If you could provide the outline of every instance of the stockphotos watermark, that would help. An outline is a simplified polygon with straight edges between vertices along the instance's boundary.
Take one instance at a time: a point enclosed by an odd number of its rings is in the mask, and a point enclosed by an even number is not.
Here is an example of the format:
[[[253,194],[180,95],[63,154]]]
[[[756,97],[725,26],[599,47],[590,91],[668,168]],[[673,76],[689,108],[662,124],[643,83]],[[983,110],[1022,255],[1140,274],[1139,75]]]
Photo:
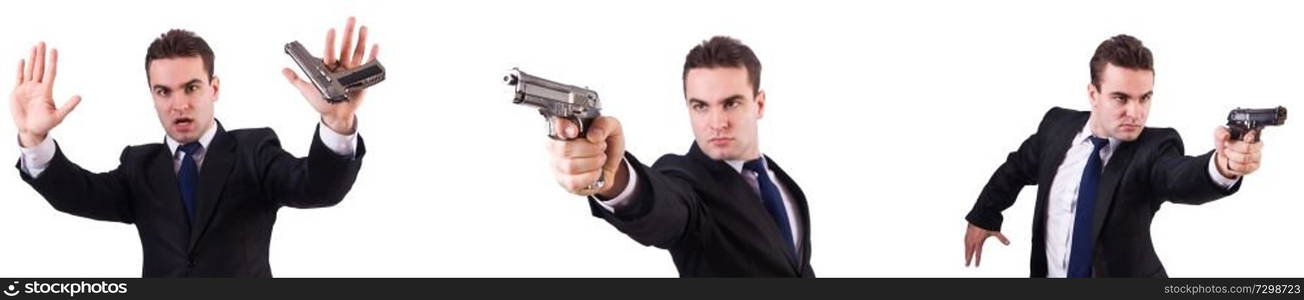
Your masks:
[[[34,280],[26,282],[16,281],[12,281],[3,292],[4,296],[13,297],[22,294],[64,294],[70,297],[75,297],[79,294],[126,294],[128,291],[127,283],[113,283],[105,281],[93,282],[80,281],[72,282],[44,282]]]

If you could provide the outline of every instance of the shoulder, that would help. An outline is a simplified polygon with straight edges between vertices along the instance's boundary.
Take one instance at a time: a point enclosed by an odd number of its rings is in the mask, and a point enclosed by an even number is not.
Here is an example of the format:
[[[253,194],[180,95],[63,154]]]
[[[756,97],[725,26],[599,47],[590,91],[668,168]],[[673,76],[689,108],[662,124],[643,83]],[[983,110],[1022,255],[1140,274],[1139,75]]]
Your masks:
[[[143,144],[128,146],[124,148],[121,154],[120,161],[124,163],[131,162],[141,162],[146,161],[158,155],[165,155],[170,150],[164,143],[152,143],[150,144]]]
[[[1145,127],[1142,132],[1134,142],[1141,149],[1147,149],[1173,147],[1177,147],[1178,151],[1182,149],[1183,143],[1179,133],[1174,128],[1160,127]]]
[[[231,137],[238,141],[247,141],[274,140],[278,139],[274,130],[273,129],[266,127],[260,128],[249,128],[233,130],[227,132]]]
[[[1081,111],[1063,108],[1061,107],[1053,107],[1044,114],[1038,129],[1044,130],[1066,122],[1071,122],[1076,120],[1089,118],[1090,113],[1086,111]]]

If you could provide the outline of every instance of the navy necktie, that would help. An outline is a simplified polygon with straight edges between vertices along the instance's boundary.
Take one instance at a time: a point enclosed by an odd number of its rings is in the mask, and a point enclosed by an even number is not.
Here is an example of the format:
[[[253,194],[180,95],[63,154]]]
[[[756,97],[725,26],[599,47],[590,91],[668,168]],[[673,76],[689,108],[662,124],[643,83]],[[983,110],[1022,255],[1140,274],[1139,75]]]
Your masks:
[[[780,192],[778,188],[770,178],[763,159],[757,159],[744,163],[744,170],[755,172],[760,193],[761,199],[766,209],[776,223],[789,251],[796,256],[790,223],[785,206]]]
[[[195,214],[195,194],[199,176],[197,164],[193,156],[202,146],[197,141],[179,146],[178,151],[182,153],[182,158],[181,165],[178,172],[178,180],[182,201],[187,213],[188,220],[193,223]]]
[[[1101,149],[1108,145],[1109,140],[1095,137],[1089,137],[1093,147],[1082,174],[1080,183],[1078,187],[1078,192],[1072,236],[1069,264],[1067,276],[1071,278],[1083,278],[1091,276],[1094,247],[1092,240],[1094,228],[1094,215],[1098,186],[1103,164],[1100,154]]]

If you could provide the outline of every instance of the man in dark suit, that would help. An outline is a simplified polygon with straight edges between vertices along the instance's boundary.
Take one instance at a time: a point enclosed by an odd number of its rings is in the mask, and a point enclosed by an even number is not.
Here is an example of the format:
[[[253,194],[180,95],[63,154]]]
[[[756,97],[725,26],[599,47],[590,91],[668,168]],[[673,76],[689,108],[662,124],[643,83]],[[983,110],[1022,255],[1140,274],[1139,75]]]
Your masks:
[[[1088,112],[1054,108],[1047,112],[1036,131],[993,174],[966,218],[969,223],[965,237],[966,266],[974,257],[980,262],[983,242],[993,235],[1008,246],[1008,241],[1000,232],[1003,210],[1011,206],[1023,186],[1039,185],[1033,220],[1030,272],[1032,277],[1165,277],[1166,273],[1154,249],[1149,229],[1155,213],[1165,201],[1186,204],[1202,204],[1234,193],[1238,190],[1242,177],[1258,169],[1262,145],[1254,133],[1242,140],[1231,140],[1227,129],[1219,126],[1214,133],[1216,149],[1199,156],[1186,156],[1182,140],[1174,129],[1144,127],[1152,94],[1154,73],[1151,52],[1138,40],[1128,35],[1118,35],[1101,43],[1090,62],[1091,76],[1088,92],[1092,109]]]
[[[761,65],[749,47],[732,38],[714,37],[689,51],[683,71],[684,93],[696,139],[686,155],[665,155],[650,168],[625,151],[621,127],[615,118],[599,117],[583,139],[551,142],[551,150],[557,181],[571,193],[589,196],[593,215],[605,220],[640,243],[669,250],[680,275],[684,277],[713,276],[812,277],[809,210],[805,196],[795,181],[769,157],[761,154],[757,139],[757,123],[764,113],[766,93],[759,89]],[[561,137],[578,137],[577,128],[567,121],[554,121]],[[608,184],[592,185],[601,176]]]
[[[291,70],[282,71],[322,116],[307,158],[296,158],[282,149],[275,133],[267,128],[227,131],[213,116],[213,104],[219,93],[219,78],[213,75],[214,54],[205,41],[187,30],[171,30],[152,42],[147,52],[145,68],[155,107],[166,134],[164,142],[124,148],[117,169],[103,173],[90,172],[71,162],[48,134],[81,100],[77,97],[56,110],[50,95],[57,65],[57,51],[50,50],[49,66],[45,66],[45,44],[34,46],[31,58],[19,66],[19,83],[11,98],[22,154],[17,166],[20,176],[59,211],[98,220],[136,224],[143,250],[143,277],[270,277],[269,246],[277,211],[282,206],[304,208],[332,206],[340,202],[349,191],[360,168],[365,147],[356,130],[354,113],[364,96],[361,90],[351,95],[349,102],[329,105],[309,83],[299,80]],[[361,64],[366,32],[362,27],[356,51],[349,51],[354,22],[350,17],[338,66],[351,69]],[[336,65],[336,60],[328,50],[325,64]],[[327,48],[333,47],[333,30],[327,40]]]

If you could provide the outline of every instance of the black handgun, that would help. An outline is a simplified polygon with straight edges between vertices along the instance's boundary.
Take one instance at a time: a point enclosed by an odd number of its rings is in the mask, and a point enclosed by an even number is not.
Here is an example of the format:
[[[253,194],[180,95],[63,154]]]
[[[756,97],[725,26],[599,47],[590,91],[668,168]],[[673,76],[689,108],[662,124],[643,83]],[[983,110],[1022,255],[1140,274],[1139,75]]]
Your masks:
[[[1267,126],[1276,126],[1283,125],[1287,117],[1287,111],[1284,107],[1280,106],[1276,108],[1262,109],[1252,109],[1238,108],[1231,111],[1227,117],[1228,121],[1227,125],[1231,134],[1231,139],[1236,140],[1242,140],[1247,133],[1255,132],[1256,139],[1250,142],[1256,142],[1261,140],[1259,137],[1263,128]]]
[[[503,77],[504,83],[516,87],[512,103],[536,108],[546,118],[548,125],[548,137],[559,140],[567,140],[558,136],[553,124],[554,118],[562,118],[574,122],[579,128],[579,134],[576,138],[586,134],[594,119],[600,116],[600,103],[598,95],[594,90],[556,82],[528,74],[514,67]]]
[[[327,101],[331,103],[336,103],[349,100],[348,95],[351,91],[360,90],[378,83],[385,79],[385,69],[377,60],[373,60],[351,70],[334,71],[339,66],[326,66],[321,58],[312,56],[299,42],[293,41],[285,45],[285,51],[303,71],[308,79]]]

